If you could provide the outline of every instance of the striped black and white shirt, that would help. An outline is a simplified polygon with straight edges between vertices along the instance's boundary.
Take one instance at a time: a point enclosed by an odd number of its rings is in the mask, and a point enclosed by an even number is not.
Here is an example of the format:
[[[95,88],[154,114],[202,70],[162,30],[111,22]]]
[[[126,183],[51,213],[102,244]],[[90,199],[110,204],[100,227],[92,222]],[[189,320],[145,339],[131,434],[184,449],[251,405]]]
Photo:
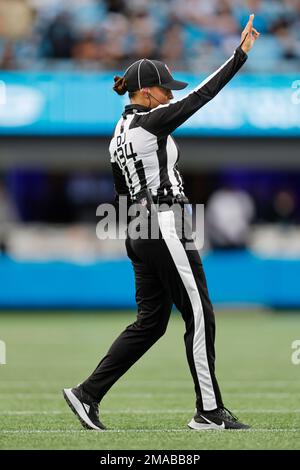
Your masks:
[[[180,100],[159,106],[153,109],[137,104],[127,105],[121,117],[116,126],[114,134],[109,147],[116,191],[118,195],[128,195],[132,200],[141,189],[148,188],[154,196],[164,196],[168,195],[175,196],[179,194],[184,195],[183,182],[177,167],[179,156],[179,149],[171,133],[203,106],[218,94],[221,89],[232,79],[247,59],[247,55],[239,46],[230,58],[217,70],[202,82],[192,91]]]

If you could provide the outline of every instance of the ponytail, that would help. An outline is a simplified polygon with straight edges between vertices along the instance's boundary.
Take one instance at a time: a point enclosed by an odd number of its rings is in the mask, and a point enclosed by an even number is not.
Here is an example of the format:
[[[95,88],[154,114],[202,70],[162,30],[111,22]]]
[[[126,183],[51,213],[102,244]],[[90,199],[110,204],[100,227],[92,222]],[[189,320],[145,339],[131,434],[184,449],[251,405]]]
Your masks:
[[[128,91],[127,88],[125,77],[115,76],[114,79],[114,83],[113,90],[120,95],[123,95]]]

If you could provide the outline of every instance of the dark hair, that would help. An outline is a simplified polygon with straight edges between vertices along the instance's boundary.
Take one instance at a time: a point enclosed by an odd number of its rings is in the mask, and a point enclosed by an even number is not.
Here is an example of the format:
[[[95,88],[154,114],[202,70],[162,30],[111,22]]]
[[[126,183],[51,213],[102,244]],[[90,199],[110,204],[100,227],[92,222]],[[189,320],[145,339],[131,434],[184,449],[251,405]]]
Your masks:
[[[128,90],[127,89],[126,81],[125,77],[115,76],[114,79],[114,84],[113,89],[116,93],[120,95],[124,95]]]
[[[114,83],[113,90],[120,95],[124,95],[128,90],[127,89],[126,81],[125,77],[123,77],[115,76],[114,79],[115,85]],[[129,97],[129,99],[131,99],[135,96],[136,92],[137,91],[130,91],[129,93],[128,91]]]

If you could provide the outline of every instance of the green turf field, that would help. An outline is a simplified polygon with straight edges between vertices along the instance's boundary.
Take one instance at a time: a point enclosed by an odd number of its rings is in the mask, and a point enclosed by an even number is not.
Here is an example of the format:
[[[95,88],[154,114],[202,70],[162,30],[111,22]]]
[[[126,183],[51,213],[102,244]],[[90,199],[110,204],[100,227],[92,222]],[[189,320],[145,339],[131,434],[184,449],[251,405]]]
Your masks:
[[[122,329],[134,320],[135,312],[77,313],[0,313],[0,339],[5,341],[7,346],[7,364],[0,366],[0,449],[242,449],[300,449],[300,366],[291,363],[291,341],[300,338],[300,314],[253,312],[249,310],[232,313],[225,311],[217,311],[217,373],[223,392],[225,404],[244,421],[252,425],[250,431],[214,431],[198,432],[189,430],[186,425],[195,411],[193,389],[186,361],[183,339],[184,325],[178,313],[173,313],[166,335],[115,385],[104,399],[100,410],[102,419],[109,430],[102,433],[84,430],[62,399],[61,388],[75,385],[89,374]]]

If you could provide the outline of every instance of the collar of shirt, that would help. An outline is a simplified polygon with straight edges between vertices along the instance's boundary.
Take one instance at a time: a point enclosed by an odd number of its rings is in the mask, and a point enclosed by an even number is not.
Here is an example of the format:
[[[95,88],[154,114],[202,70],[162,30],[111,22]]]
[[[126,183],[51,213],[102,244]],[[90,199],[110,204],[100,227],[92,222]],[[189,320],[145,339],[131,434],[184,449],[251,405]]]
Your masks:
[[[124,112],[122,114],[124,118],[127,114],[133,114],[139,111],[143,112],[148,111],[150,111],[151,108],[148,107],[143,105],[137,104],[129,104],[131,105],[126,105],[125,108]]]

